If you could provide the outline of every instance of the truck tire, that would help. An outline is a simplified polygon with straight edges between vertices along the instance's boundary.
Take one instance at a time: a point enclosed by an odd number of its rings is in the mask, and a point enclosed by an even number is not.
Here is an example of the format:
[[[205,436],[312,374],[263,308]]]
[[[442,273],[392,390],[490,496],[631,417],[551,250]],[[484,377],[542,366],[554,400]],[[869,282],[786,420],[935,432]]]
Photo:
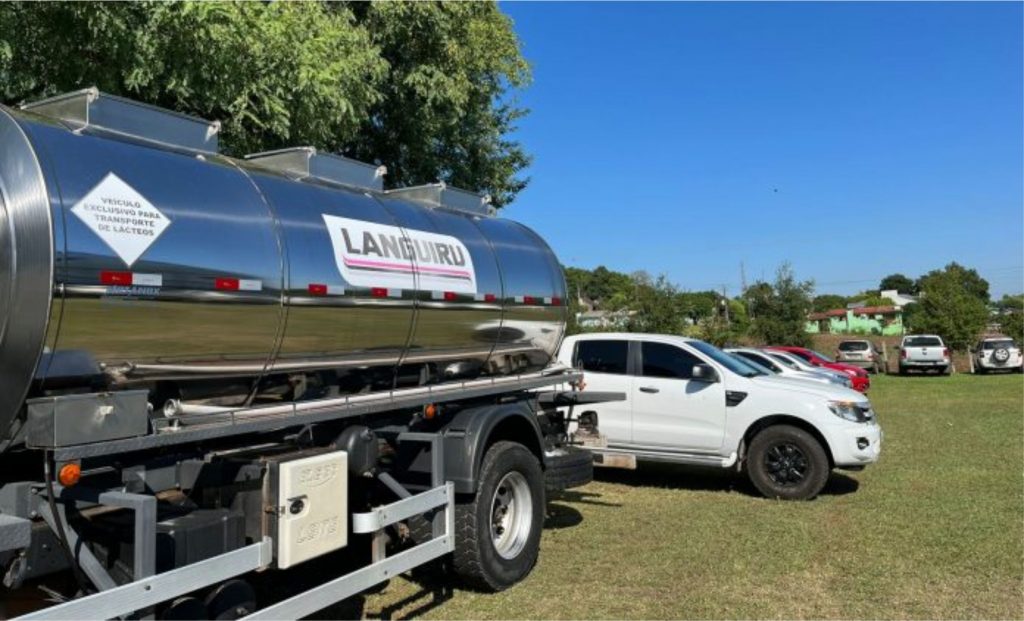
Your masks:
[[[906,367],[902,365],[900,365],[898,371],[899,375],[901,376],[905,376],[909,373]]]
[[[760,493],[766,497],[788,500],[808,500],[817,496],[823,488],[830,474],[830,463],[824,448],[816,438],[802,429],[786,425],[777,425],[766,428],[756,435],[751,442],[746,464],[748,476]]]
[[[486,591],[501,591],[519,582],[530,572],[537,560],[545,510],[544,474],[535,455],[522,445],[514,442],[500,441],[489,448],[483,459],[477,494],[463,497],[456,505],[456,546],[452,561],[456,574],[471,587]]]
[[[590,451],[569,446],[564,453],[546,456],[545,484],[548,491],[560,491],[584,485],[592,481],[594,472],[593,461],[593,455]]]

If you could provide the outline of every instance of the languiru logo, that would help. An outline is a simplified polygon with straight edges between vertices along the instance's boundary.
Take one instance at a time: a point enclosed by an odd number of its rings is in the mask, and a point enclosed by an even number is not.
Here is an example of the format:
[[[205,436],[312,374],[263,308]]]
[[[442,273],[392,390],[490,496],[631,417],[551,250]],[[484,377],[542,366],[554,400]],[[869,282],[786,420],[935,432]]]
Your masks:
[[[403,289],[438,290],[472,294],[477,292],[476,277],[471,255],[465,245],[455,237],[429,232],[322,214],[331,239],[339,272],[349,284],[364,287],[385,287]]]

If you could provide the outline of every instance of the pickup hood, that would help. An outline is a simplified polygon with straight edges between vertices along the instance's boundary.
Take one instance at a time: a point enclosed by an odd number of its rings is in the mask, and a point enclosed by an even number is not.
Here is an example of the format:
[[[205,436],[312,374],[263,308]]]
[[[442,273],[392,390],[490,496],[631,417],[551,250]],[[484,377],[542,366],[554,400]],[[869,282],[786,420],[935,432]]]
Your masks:
[[[808,396],[817,397],[825,400],[848,401],[863,403],[869,401],[864,395],[854,390],[837,385],[810,382],[806,380],[785,378],[776,376],[759,376],[748,379],[757,386],[769,389],[801,393]]]

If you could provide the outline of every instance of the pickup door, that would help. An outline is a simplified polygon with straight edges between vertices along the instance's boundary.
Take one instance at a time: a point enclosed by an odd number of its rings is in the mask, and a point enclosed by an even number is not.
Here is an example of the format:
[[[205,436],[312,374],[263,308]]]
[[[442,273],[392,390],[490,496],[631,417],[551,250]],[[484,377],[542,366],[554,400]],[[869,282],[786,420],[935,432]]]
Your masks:
[[[577,342],[573,354],[573,366],[582,369],[585,374],[585,380],[591,389],[601,391],[621,392],[626,394],[626,400],[594,404],[585,408],[598,413],[598,427],[612,445],[631,443],[632,418],[631,401],[633,376],[628,374],[629,340],[582,340]]]
[[[633,403],[633,444],[665,450],[694,451],[714,451],[720,449],[724,439],[726,409],[725,390],[722,382],[710,383],[691,379],[694,365],[704,363],[702,359],[678,346],[654,342],[641,342],[642,362],[639,375],[634,376],[631,396]]]

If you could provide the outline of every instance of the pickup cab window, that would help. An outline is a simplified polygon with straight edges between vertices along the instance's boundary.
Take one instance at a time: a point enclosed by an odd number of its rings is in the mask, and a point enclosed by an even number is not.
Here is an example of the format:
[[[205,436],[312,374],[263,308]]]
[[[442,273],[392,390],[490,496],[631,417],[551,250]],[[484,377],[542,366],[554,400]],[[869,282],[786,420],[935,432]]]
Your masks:
[[[628,341],[620,340],[585,340],[577,342],[574,361],[574,366],[585,371],[626,375],[628,368]]]
[[[643,364],[642,369],[642,375],[646,377],[653,377],[683,379],[691,379],[693,366],[702,362],[697,357],[676,346],[653,342],[642,342],[642,349]]]

